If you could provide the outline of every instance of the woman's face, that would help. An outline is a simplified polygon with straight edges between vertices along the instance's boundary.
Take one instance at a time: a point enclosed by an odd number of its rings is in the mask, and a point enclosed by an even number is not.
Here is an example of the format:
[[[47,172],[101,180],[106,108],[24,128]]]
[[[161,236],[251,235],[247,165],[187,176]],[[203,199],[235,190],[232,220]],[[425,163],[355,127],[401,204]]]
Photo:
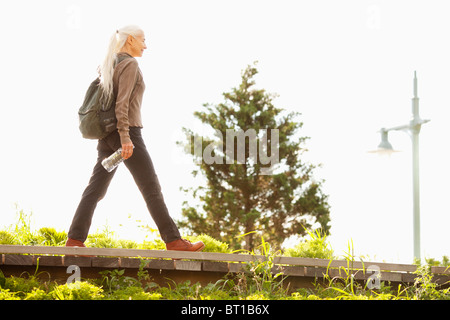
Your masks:
[[[129,45],[129,50],[132,56],[135,57],[142,57],[144,50],[148,48],[147,47],[145,43],[145,36],[143,32],[142,33],[136,36],[132,36],[130,35],[127,40],[127,44]]]

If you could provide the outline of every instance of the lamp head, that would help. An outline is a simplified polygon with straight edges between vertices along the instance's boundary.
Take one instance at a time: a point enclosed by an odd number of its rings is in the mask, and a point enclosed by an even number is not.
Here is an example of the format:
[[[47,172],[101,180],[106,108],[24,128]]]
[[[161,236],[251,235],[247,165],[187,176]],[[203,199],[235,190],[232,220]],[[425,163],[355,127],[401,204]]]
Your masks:
[[[368,152],[372,153],[376,153],[382,155],[389,155],[397,151],[394,150],[392,146],[388,140],[388,131],[384,128],[383,127],[380,131],[381,135],[381,141],[377,148],[377,150],[371,151]]]

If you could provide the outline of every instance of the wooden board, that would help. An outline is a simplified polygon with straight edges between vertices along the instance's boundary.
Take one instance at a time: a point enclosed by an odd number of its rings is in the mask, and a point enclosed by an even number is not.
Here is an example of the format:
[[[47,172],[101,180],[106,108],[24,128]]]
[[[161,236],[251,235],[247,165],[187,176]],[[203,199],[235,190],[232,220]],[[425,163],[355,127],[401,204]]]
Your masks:
[[[233,254],[206,252],[196,252],[174,251],[155,250],[133,249],[101,248],[66,247],[42,246],[0,245],[0,254],[27,254],[34,255],[38,254],[51,255],[85,255],[107,257],[131,257],[169,259],[184,259],[208,261],[237,262],[248,262],[258,260],[263,261],[267,258],[261,255],[241,254]],[[415,265],[374,262],[368,262],[354,261],[353,263],[345,260],[334,260],[277,256],[274,259],[274,264],[329,268],[367,269],[377,267],[382,271],[414,272],[417,268]]]

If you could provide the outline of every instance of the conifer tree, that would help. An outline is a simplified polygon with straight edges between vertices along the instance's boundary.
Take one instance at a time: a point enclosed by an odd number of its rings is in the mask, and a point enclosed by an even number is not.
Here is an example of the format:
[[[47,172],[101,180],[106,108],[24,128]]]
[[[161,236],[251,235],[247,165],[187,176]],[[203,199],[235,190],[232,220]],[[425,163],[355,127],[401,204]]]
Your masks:
[[[305,236],[305,229],[320,227],[323,232],[328,232],[330,219],[327,198],[321,190],[322,182],[314,179],[313,172],[316,166],[302,161],[301,156],[306,150],[304,144],[308,137],[300,137],[298,133],[303,123],[295,121],[299,113],[287,113],[283,110],[274,106],[273,101],[276,96],[268,93],[263,89],[255,88],[255,76],[258,72],[255,66],[249,66],[241,74],[242,81],[239,86],[223,94],[225,101],[216,105],[204,104],[205,111],[194,112],[194,116],[215,132],[213,137],[202,136],[189,129],[183,128],[187,140],[179,142],[193,158],[198,169],[193,174],[201,173],[205,179],[205,184],[196,189],[192,188],[184,189],[199,201],[200,205],[191,206],[185,201],[182,211],[183,219],[178,222],[180,226],[196,234],[205,233],[219,240],[227,242],[231,248],[252,250],[258,245],[261,238],[275,246],[280,247],[284,240],[294,235]]]

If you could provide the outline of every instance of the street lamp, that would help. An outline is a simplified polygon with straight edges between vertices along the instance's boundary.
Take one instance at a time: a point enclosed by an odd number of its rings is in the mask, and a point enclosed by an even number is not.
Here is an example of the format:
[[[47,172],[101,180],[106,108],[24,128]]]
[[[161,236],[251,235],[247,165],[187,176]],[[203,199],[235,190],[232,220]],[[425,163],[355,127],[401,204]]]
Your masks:
[[[414,72],[414,96],[412,99],[412,118],[408,124],[390,128],[383,128],[380,130],[381,136],[381,141],[375,153],[384,154],[391,154],[394,150],[388,140],[388,131],[403,131],[408,133],[412,141],[412,151],[413,195],[413,228],[414,258],[419,261],[421,260],[420,253],[420,200],[419,174],[419,135],[422,125],[430,121],[428,120],[421,119],[419,115],[419,99],[417,95],[417,81],[416,72]]]

